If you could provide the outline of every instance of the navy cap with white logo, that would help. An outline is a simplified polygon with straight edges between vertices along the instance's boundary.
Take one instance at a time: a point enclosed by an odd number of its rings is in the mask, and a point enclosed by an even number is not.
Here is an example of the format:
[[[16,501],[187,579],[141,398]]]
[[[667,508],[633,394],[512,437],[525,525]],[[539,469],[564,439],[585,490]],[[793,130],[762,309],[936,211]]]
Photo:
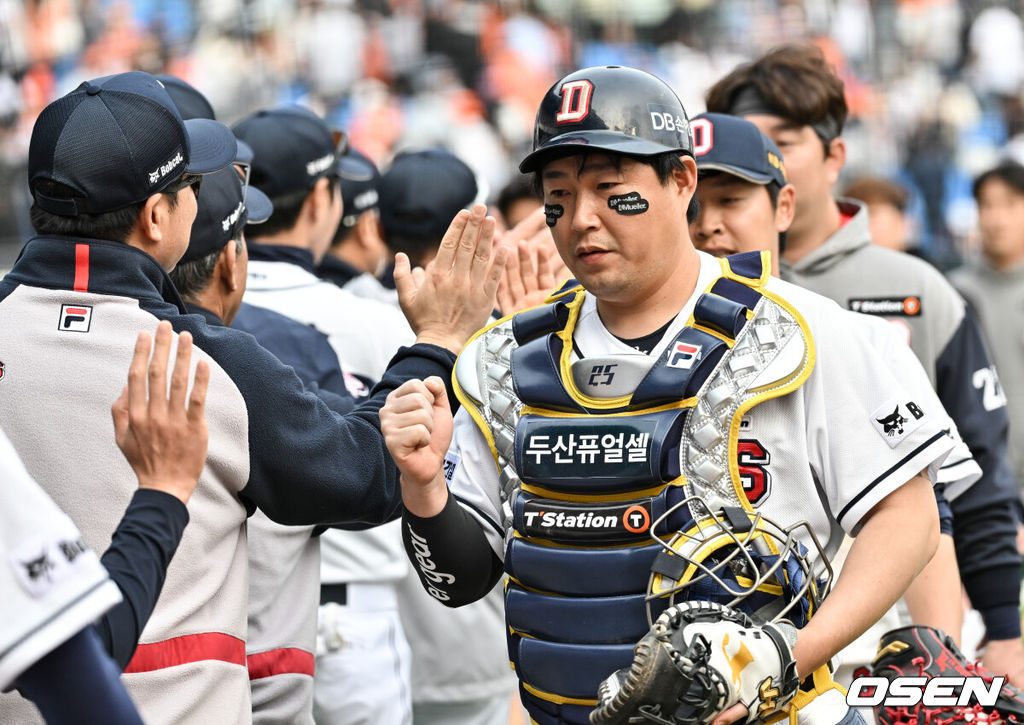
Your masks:
[[[422,239],[441,239],[454,217],[463,209],[467,209],[482,195],[473,170],[448,150],[438,148],[402,153],[395,157],[390,168],[380,179],[380,214],[385,237],[392,235]]]
[[[341,157],[338,167],[340,173],[342,194],[344,201],[344,213],[339,230],[352,228],[362,213],[379,207],[379,192],[380,174],[377,168],[369,158],[354,148],[349,148],[345,155]]]
[[[703,113],[690,120],[694,143],[694,154],[699,172],[716,171],[727,173],[756,184],[765,185],[775,181],[780,187],[788,183],[782,157],[776,144],[752,123],[739,117],[714,113]]]
[[[236,155],[236,142],[228,127],[207,118],[184,121],[161,83],[147,73],[133,71],[83,82],[77,89],[48,105],[37,118],[30,142],[28,168],[30,186],[35,203],[44,210],[61,216],[75,216],[80,213],[97,214],[117,210],[139,202],[177,182],[185,174],[207,174],[229,165]]]
[[[204,178],[201,184],[197,204],[197,214],[192,227],[189,245],[179,264],[190,262],[222,249],[247,224],[257,224],[267,220],[273,211],[273,205],[267,196],[257,188],[245,185],[238,171],[233,167],[228,167]]]
[[[252,183],[262,189],[269,197],[274,198],[293,192],[312,189],[318,179],[337,172],[338,153],[336,139],[326,122],[310,110],[297,106],[290,106],[260,111],[233,126],[235,134],[253,149]]]
[[[215,119],[214,109],[206,97],[196,88],[182,79],[168,74],[160,74],[153,76],[162,84],[177,108],[182,118],[187,120],[198,118]]]

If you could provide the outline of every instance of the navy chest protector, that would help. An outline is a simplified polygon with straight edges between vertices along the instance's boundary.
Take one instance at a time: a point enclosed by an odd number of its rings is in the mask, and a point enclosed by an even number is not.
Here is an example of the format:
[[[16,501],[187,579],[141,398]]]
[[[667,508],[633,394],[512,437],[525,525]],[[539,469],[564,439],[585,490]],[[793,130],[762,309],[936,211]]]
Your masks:
[[[721,590],[721,581],[744,584],[742,568],[725,563],[714,577],[704,576],[680,557],[689,540],[684,533],[723,510],[741,530],[758,519],[745,497],[735,466],[735,439],[741,414],[761,400],[790,392],[804,382],[813,364],[813,347],[797,312],[765,290],[768,256],[752,253],[723,259],[723,274],[698,299],[692,317],[656,359],[641,357],[648,369],[634,374],[627,391],[617,390],[618,362],[608,357],[571,363],[572,335],[585,292],[570,284],[552,296],[552,302],[495,324],[468,345],[456,368],[457,392],[489,440],[500,472],[507,538],[504,564],[508,576],[505,599],[510,659],[521,681],[524,701],[534,721],[543,724],[586,722],[601,680],[632,661],[632,650],[685,578],[692,583],[685,596],[731,601]],[[751,614],[779,598],[778,586],[760,586],[742,602]],[[763,568],[778,559],[776,547],[761,545],[750,565]],[[783,579],[801,576],[785,562],[774,571]],[[597,397],[602,387],[621,394]],[[797,621],[809,612],[796,608]]]

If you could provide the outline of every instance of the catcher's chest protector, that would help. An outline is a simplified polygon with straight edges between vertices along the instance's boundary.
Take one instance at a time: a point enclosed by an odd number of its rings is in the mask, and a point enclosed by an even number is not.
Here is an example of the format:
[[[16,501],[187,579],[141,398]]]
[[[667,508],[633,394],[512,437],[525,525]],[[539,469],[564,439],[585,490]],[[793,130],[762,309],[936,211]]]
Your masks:
[[[539,724],[586,723],[601,680],[632,661],[633,646],[649,629],[645,600],[654,561],[663,548],[651,539],[650,523],[690,493],[699,493],[712,506],[749,507],[737,470],[736,443],[742,415],[760,401],[796,390],[809,375],[814,359],[812,342],[794,309],[764,288],[770,270],[767,255],[749,253],[722,260],[723,273],[698,299],[691,319],[657,359],[628,354],[571,362],[572,334],[586,293],[572,281],[553,295],[550,303],[496,323],[468,344],[456,366],[456,391],[490,442],[499,469],[507,537],[505,567],[508,577],[505,599],[511,661],[522,683],[524,704]],[[678,519],[665,522],[665,533],[683,528],[690,513],[680,506]]]

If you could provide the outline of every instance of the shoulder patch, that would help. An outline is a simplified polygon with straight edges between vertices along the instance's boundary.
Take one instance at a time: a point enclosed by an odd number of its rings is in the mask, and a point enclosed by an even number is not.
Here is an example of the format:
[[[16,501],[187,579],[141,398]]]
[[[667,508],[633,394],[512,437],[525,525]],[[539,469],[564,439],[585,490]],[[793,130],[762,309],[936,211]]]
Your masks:
[[[871,423],[891,448],[894,448],[922,424],[926,413],[913,401],[902,402],[896,399],[890,399],[872,413],[870,417]]]

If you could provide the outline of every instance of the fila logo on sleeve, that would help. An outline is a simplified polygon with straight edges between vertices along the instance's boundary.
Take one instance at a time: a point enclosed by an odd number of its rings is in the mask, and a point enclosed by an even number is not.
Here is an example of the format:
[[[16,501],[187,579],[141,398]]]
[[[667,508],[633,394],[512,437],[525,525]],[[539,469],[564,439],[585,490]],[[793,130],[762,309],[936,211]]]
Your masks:
[[[85,332],[89,332],[91,322],[92,306],[84,305],[74,305],[64,304],[61,308],[60,316],[58,324],[58,330],[62,331]]]
[[[922,424],[925,413],[914,401],[900,402],[894,398],[885,403],[872,413],[870,417],[872,424],[890,447],[894,448]]]
[[[583,79],[565,82],[559,90],[562,97],[562,104],[560,110],[555,117],[556,124],[577,123],[585,118],[589,113],[593,86],[590,81]]]

